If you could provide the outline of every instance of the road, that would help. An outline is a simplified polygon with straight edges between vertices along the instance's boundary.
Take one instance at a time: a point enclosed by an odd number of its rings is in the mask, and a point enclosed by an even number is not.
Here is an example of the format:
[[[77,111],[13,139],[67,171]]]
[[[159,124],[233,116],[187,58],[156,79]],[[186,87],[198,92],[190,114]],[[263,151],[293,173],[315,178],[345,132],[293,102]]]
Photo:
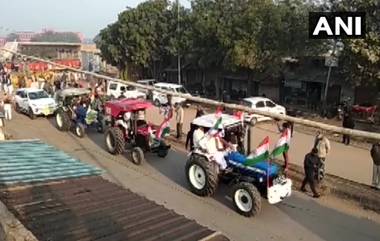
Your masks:
[[[370,185],[372,176],[372,161],[369,150],[352,146],[347,146],[331,140],[331,152],[327,158],[326,163],[326,171],[331,174],[348,179],[353,181]],[[310,151],[314,144],[314,136],[309,135],[299,132],[295,128],[294,136],[292,139],[289,154],[290,162],[303,166],[304,156]],[[279,137],[277,126],[274,122],[269,122],[267,123],[261,123],[254,127],[252,132],[253,139],[252,148],[254,148],[267,136],[271,137],[270,138],[272,149]],[[195,116],[195,109],[191,108],[185,109],[184,130],[187,134],[190,125],[189,124]],[[161,123],[162,117],[158,117],[158,110],[154,109],[153,111],[148,112],[148,119],[157,124]],[[174,129],[176,127],[173,119],[170,126]]]
[[[340,201],[335,205],[330,205],[327,196],[317,201],[304,194],[296,192],[288,199],[279,205],[272,206],[264,202],[262,211],[256,218],[246,218],[239,215],[233,210],[232,203],[228,195],[228,187],[221,185],[215,197],[209,198],[199,198],[188,191],[185,179],[184,170],[186,155],[179,150],[171,150],[167,158],[163,159],[147,153],[146,162],[143,166],[135,166],[127,159],[128,155],[115,157],[104,151],[103,136],[90,130],[87,137],[81,140],[70,133],[62,133],[55,128],[53,119],[38,118],[32,121],[26,116],[15,114],[15,119],[7,123],[7,131],[18,139],[38,138],[88,163],[93,164],[105,170],[104,177],[171,209],[213,229],[221,231],[233,240],[239,241],[268,240],[288,241],[300,240],[315,241],[319,240],[336,241],[370,241],[380,240],[380,218],[376,215],[368,219],[369,213],[348,206],[344,209],[344,203]]]

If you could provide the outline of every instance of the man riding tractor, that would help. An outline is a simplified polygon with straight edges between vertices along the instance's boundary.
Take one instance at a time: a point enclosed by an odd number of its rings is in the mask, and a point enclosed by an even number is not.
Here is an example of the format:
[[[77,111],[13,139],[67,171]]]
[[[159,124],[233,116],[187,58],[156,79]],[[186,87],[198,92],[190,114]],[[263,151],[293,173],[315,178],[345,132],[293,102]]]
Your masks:
[[[57,93],[57,102],[60,104],[56,112],[56,125],[60,131],[68,131],[73,128],[76,135],[81,138],[85,136],[86,131],[87,127],[95,126],[98,132],[103,132],[104,128],[104,123],[102,105],[99,104],[95,107],[91,108],[90,104],[90,100],[89,96],[91,92],[90,90],[81,88],[69,88],[61,91]]]
[[[161,125],[158,130],[154,130],[153,126],[145,121],[145,110],[153,106],[151,103],[147,101],[139,99],[121,99],[123,100],[118,100],[106,102],[105,107],[106,117],[111,126],[105,134],[106,149],[111,153],[115,155],[124,153],[127,143],[132,147],[131,154],[132,160],[134,164],[139,165],[144,161],[144,152],[148,151],[157,153],[159,157],[165,157],[168,153],[169,148],[170,150],[170,145],[167,145],[163,139],[165,136],[163,129],[164,125]]]

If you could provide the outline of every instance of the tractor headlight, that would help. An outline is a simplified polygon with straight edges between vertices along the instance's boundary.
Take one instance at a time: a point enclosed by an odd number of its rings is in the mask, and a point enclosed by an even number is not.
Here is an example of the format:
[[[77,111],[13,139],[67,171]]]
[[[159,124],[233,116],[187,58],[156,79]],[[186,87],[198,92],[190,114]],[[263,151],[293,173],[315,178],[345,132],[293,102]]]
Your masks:
[[[262,181],[263,183],[263,178],[261,176],[259,179],[260,184]]]

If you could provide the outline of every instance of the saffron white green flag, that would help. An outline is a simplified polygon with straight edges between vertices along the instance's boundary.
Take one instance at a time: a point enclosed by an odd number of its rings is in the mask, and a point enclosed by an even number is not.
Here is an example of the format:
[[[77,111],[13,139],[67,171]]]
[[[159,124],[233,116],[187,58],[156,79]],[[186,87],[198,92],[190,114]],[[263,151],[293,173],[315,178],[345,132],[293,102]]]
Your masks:
[[[287,130],[283,132],[274,149],[271,154],[272,159],[273,158],[278,156],[289,150],[290,140],[291,135],[289,129],[287,129]]]
[[[267,136],[259,145],[253,154],[248,156],[247,159],[244,164],[246,166],[251,166],[259,162],[265,161],[268,160],[269,156],[269,145],[270,147],[269,137]]]

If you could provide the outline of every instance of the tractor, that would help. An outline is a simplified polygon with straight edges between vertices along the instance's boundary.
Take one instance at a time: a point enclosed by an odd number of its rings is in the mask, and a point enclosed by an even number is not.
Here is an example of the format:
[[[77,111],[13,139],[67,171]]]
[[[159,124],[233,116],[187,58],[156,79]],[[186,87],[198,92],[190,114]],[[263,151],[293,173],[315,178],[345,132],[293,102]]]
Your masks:
[[[106,102],[105,107],[106,118],[110,126],[105,134],[105,142],[107,150],[112,154],[116,155],[124,153],[128,144],[131,149],[131,159],[134,164],[139,165],[145,160],[144,156],[144,152],[152,152],[157,153],[159,157],[165,157],[168,153],[170,146],[163,139],[164,136],[157,137],[156,133],[159,131],[156,127],[151,124],[146,122],[145,117],[145,111],[153,106],[150,102],[140,99],[120,99],[122,100],[117,100]]]
[[[55,117],[57,128],[61,131],[68,131],[72,129],[74,130],[74,132],[78,137],[82,138],[86,135],[86,130],[90,127],[95,127],[98,132],[102,133],[104,130],[105,124],[103,116],[103,112],[101,107],[97,110],[91,109],[89,102],[89,98],[90,90],[81,88],[69,88],[58,92],[56,96],[59,107],[56,111]],[[86,102],[86,104],[82,103]]]
[[[210,196],[214,194],[218,187],[220,180],[232,186],[232,199],[237,212],[248,217],[257,215],[261,209],[261,196],[266,197],[271,205],[280,202],[285,198],[291,195],[291,191],[292,181],[284,176],[281,172],[281,168],[268,160],[247,164],[248,156],[250,152],[250,127],[231,115],[222,114],[222,120],[219,126],[219,131],[224,133],[224,139],[230,143],[236,142],[234,150],[230,150],[226,151],[224,157],[227,164],[227,169],[221,170],[213,155],[209,154],[205,148],[197,147],[189,155],[185,168],[187,180],[191,191],[198,196]],[[196,128],[201,127],[205,130],[205,138],[207,138],[207,131],[212,129],[217,120],[214,114],[209,114],[194,119],[192,123]],[[237,145],[244,145],[244,147],[236,148]],[[242,150],[246,153],[241,153],[236,150]]]

